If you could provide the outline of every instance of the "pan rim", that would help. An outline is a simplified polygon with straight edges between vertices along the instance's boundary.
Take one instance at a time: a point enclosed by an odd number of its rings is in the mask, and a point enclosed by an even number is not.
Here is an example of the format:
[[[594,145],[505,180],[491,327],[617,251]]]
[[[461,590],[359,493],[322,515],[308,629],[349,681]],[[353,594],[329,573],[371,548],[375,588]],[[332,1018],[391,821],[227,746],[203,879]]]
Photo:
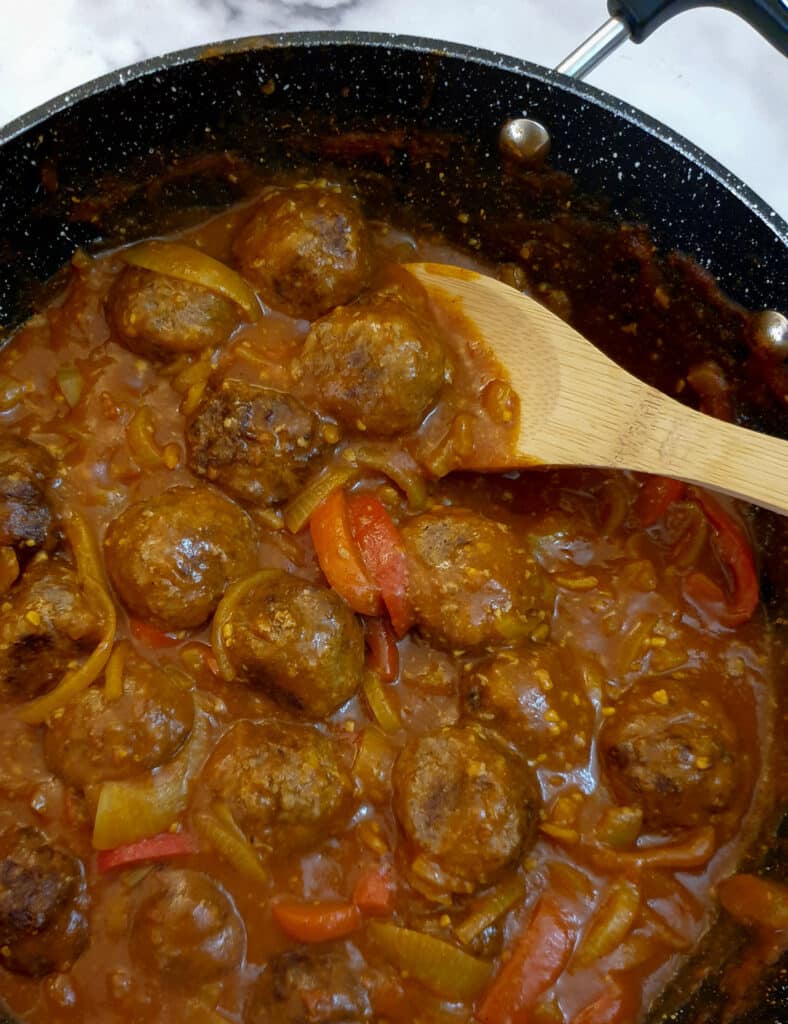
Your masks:
[[[788,248],[788,222],[740,178],[687,138],[645,112],[598,87],[569,77],[535,63],[491,50],[433,38],[393,33],[322,30],[265,34],[240,37],[192,46],[142,60],[99,76],[62,93],[24,113],[0,128],[0,148],[54,116],[76,106],[82,101],[133,81],[202,59],[209,59],[256,50],[328,46],[381,48],[455,58],[523,76],[576,96],[640,129],[675,151],[685,160],[703,171],[737,199]]]

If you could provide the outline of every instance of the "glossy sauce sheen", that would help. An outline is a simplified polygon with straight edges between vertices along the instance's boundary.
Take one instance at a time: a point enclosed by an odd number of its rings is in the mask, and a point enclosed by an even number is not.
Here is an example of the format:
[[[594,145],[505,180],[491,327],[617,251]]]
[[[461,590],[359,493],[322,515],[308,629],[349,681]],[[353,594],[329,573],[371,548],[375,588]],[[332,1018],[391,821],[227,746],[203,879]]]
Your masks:
[[[19,721],[19,699],[0,706],[0,834],[28,824],[83,862],[89,898],[90,943],[68,971],[31,980],[0,968],[0,994],[17,1016],[32,1022],[281,1022],[303,1020],[279,996],[255,996],[276,954],[292,949],[337,962],[312,1021],[470,1021],[484,997],[450,1001],[395,968],[364,923],[347,937],[309,947],[286,935],[271,917],[272,901],[350,901],[362,873],[383,865],[395,887],[390,921],[444,940],[500,970],[546,893],[559,902],[576,948],[536,1000],[535,1021],[568,1024],[615,983],[622,995],[618,1023],[640,1019],[715,918],[714,886],[733,872],[760,825],[770,794],[773,692],[771,638],[762,612],[733,630],[708,622],[684,596],[687,572],[698,569],[723,584],[724,572],[708,538],[697,543],[690,562],[680,560],[698,523],[697,507],[687,500],[646,530],[634,512],[642,481],[620,473],[536,471],[502,478],[446,472],[461,468],[463,445],[498,451],[510,442],[517,411],[502,415],[489,396],[505,384],[473,336],[472,326],[436,307],[431,311],[447,344],[452,375],[418,429],[385,439],[389,454],[403,448],[422,466],[429,483],[428,513],[468,509],[510,530],[517,553],[527,553],[550,595],[530,637],[467,648],[430,637],[458,618],[448,591],[416,600],[419,623],[399,642],[398,678],[383,684],[401,719],[400,729],[383,733],[360,692],[322,721],[243,683],[219,679],[210,656],[210,627],[175,632],[168,646],[152,646],[149,632],[133,629],[117,594],[118,637],[151,662],[178,670],[179,684],[193,690],[210,752],[240,720],[274,722],[292,732],[310,723],[334,743],[339,769],[353,779],[346,812],[326,835],[289,849],[286,831],[255,837],[268,881],[246,880],[201,838],[198,851],[141,871],[139,865],[100,874],[91,838],[95,796],[68,786],[44,761],[44,728]],[[21,399],[0,413],[4,431],[45,444],[60,459],[54,509],[81,512],[100,546],[108,526],[132,503],[196,481],[186,464],[184,394],[174,389],[174,367],[134,354],[114,340],[103,309],[123,264],[116,253],[92,259],[78,255],[65,293],[17,334],[0,355],[0,374],[26,386]],[[636,848],[683,843],[711,822],[642,829],[641,839],[601,857],[597,829],[616,799],[600,768],[600,733],[621,715],[619,704],[635,687],[661,704],[666,690],[691,693],[691,707],[720,702],[734,726],[735,794],[714,818],[714,852],[706,864],[687,870],[633,865]],[[400,750],[420,735],[469,724],[491,731],[539,781],[534,840],[479,883],[442,887],[414,877],[411,850],[392,804],[391,771]],[[158,970],[133,936],[158,878],[180,869],[203,873],[221,886],[240,914],[244,935],[223,939],[235,966],[214,978],[197,968],[183,977]],[[309,323],[268,309],[256,324],[240,323],[215,359],[214,376],[304,395],[290,368],[303,346]],[[273,513],[248,506],[256,530],[251,569],[282,569],[299,579],[324,584],[308,529],[292,536]],[[388,264],[424,259],[480,266],[458,252],[372,224],[374,272],[389,281]],[[587,962],[580,952],[609,895],[625,882],[637,886],[639,907],[613,948]],[[466,947],[455,931],[491,890],[521,878],[521,896]],[[492,657],[505,670],[531,659],[535,668],[521,688],[513,719],[485,702]],[[407,538],[419,516],[385,476],[368,469],[349,488],[378,496]],[[232,241],[248,210],[223,213],[184,238],[229,263]],[[169,454],[159,467],[140,464],[126,433],[141,404],[149,408],[157,451]],[[205,771],[192,780],[188,810],[175,823],[192,835],[212,798]],[[363,430],[328,431],[328,448],[312,465],[342,465],[344,450],[370,441]],[[72,410],[57,384],[57,370],[76,366],[84,385]],[[377,777],[360,779],[356,770],[364,736],[377,739]],[[347,973],[366,995],[343,1011]],[[195,917],[188,913],[178,924],[187,947]],[[485,609],[470,602],[469,618],[480,622]],[[462,846],[465,834],[460,820],[455,844]]]

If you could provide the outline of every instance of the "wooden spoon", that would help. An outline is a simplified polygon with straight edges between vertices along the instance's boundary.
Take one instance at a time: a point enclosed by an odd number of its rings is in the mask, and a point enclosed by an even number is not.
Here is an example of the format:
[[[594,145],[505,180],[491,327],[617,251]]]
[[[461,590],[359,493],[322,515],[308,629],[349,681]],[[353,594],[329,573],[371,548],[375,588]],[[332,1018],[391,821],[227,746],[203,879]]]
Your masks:
[[[629,374],[549,310],[507,285],[474,272],[442,264],[414,263],[405,265],[435,299],[465,316],[505,371],[520,400],[519,435],[515,444],[496,461],[486,459],[468,468],[503,470],[536,465],[609,467],[674,477],[738,497],[788,515],[788,442],[742,428],[689,409]]]

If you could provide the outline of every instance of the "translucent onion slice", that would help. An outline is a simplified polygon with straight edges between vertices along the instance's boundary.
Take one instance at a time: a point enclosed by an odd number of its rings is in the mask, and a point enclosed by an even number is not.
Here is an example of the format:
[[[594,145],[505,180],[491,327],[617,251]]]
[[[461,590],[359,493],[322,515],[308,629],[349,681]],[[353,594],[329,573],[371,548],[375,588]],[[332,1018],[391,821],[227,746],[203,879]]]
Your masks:
[[[48,693],[25,704],[18,713],[19,718],[28,724],[39,724],[45,721],[53,711],[63,706],[91,685],[103,672],[111,654],[115,637],[117,622],[115,606],[105,582],[101,560],[95,542],[85,521],[79,514],[72,513],[66,523],[66,533],[72,549],[81,585],[102,618],[102,633],[100,641],[89,657],[81,666],[66,673],[58,685]]]
[[[475,998],[487,985],[492,975],[492,965],[485,961],[475,958],[444,941],[426,934],[387,923],[372,922],[368,927],[369,933],[390,962],[439,996],[454,1002]]]
[[[241,601],[252,588],[277,574],[277,570],[265,569],[238,580],[228,587],[217,608],[213,618],[211,643],[221,677],[228,682],[234,680],[235,674],[227,654],[227,649],[232,643],[231,635],[232,629],[231,618]]]
[[[121,251],[120,256],[126,263],[174,278],[198,285],[223,296],[233,302],[245,312],[251,321],[257,321],[261,315],[260,305],[253,290],[236,271],[198,249],[182,243],[151,240]]]

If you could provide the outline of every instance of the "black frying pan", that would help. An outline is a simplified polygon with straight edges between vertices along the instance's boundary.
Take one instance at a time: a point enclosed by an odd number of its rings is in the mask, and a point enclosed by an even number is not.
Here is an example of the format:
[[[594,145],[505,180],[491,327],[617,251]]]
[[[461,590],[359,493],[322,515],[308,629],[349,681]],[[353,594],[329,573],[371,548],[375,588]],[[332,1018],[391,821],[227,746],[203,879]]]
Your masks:
[[[263,173],[296,165],[338,167],[357,184],[367,201],[417,210],[457,243],[478,247],[497,260],[495,224],[504,229],[512,198],[502,168],[497,136],[504,121],[526,114],[545,125],[552,139],[551,164],[574,177],[578,196],[603,197],[577,200],[587,215],[645,221],[661,249],[686,251],[712,272],[733,299],[752,309],[788,310],[788,225],[741,183],[697,148],[636,110],[591,87],[532,64],[462,46],[399,36],[317,33],[250,38],[174,53],[98,79],[0,129],[0,336],[30,313],[46,284],[79,246],[109,246],[204,216],[205,210],[244,196]],[[741,935],[724,925],[657,1011],[656,1020],[722,1022],[725,1008],[711,968],[736,955]],[[753,994],[752,1024],[788,1023],[788,967],[784,959]],[[748,16],[785,51],[788,47],[788,9],[782,0],[732,0],[726,5]],[[639,40],[661,19],[693,3],[614,0],[610,6]],[[785,875],[787,828],[775,825],[760,857],[767,869]],[[548,188],[528,194],[532,209],[548,217],[563,193]],[[626,33],[608,24],[601,49]],[[774,580],[765,583],[775,602],[785,597]],[[467,224],[456,213],[471,210]]]

